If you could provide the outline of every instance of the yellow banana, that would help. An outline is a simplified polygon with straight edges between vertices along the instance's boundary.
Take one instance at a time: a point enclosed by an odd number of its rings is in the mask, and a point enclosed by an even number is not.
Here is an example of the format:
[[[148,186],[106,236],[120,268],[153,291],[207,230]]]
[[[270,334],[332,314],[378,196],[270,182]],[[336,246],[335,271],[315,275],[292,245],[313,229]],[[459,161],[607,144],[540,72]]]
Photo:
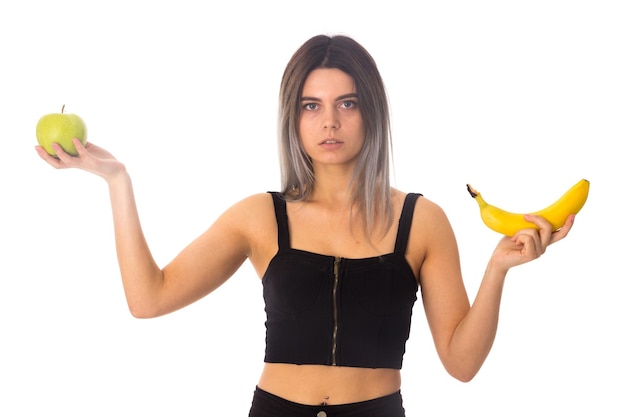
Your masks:
[[[565,192],[561,197],[552,204],[541,210],[528,214],[535,214],[543,217],[553,225],[553,231],[562,227],[570,214],[577,214],[584,205],[587,199],[590,185],[588,180],[582,179]],[[478,203],[482,220],[489,228],[499,233],[510,236],[525,228],[538,228],[535,224],[525,220],[523,214],[509,212],[495,206],[488,204],[483,198],[480,193],[467,184],[467,189],[470,194]]]

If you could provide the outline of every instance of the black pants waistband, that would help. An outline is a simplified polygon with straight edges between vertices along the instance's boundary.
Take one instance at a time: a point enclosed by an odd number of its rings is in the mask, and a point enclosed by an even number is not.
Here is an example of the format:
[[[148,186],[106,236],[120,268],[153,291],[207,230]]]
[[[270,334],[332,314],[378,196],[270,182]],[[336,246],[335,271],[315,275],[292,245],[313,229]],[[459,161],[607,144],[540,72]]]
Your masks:
[[[403,407],[402,398],[400,391],[389,395],[374,399],[355,403],[335,405],[309,405],[297,403],[287,400],[263,390],[257,387],[254,393],[249,417],[405,417],[405,412]]]

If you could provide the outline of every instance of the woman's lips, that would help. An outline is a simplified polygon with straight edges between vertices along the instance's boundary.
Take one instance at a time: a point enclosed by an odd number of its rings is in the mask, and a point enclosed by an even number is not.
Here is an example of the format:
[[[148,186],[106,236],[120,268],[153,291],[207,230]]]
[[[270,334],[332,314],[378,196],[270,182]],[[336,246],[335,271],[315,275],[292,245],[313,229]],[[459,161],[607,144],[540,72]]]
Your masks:
[[[338,140],[333,138],[328,138],[330,139],[326,139],[321,142],[320,141],[320,145],[328,145],[341,144],[342,142]]]
[[[343,142],[339,140],[335,139],[326,139],[319,144],[323,149],[328,150],[334,150],[340,148],[343,144]]]

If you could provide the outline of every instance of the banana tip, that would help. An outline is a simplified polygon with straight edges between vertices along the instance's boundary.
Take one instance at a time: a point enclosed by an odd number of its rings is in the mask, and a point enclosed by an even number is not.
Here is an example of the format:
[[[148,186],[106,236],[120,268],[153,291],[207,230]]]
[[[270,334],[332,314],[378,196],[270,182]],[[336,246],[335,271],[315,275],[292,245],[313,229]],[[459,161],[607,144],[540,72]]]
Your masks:
[[[472,188],[470,184],[466,184],[468,192],[469,192],[472,198],[475,198],[478,194],[478,192],[474,189]]]

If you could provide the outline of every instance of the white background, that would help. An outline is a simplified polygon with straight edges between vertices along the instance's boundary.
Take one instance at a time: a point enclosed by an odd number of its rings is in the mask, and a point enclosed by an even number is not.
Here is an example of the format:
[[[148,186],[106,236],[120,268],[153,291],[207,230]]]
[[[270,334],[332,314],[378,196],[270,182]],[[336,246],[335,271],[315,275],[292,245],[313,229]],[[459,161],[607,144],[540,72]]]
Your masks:
[[[136,320],[128,313],[117,269],[107,191],[104,181],[81,171],[54,171],[34,153],[36,121],[45,113],[65,111],[81,115],[89,127],[89,140],[110,150],[126,164],[133,178],[144,229],[157,262],[163,266],[229,206],[247,194],[279,189],[275,134],[278,87],[284,66],[299,44],[317,33],[344,33],[360,41],[376,59],[387,86],[393,113],[396,187],[421,192],[444,207],[457,233],[468,292],[472,299],[498,236],[480,222],[477,206],[464,189],[468,181],[492,203],[515,212],[542,209],[582,177],[591,180],[590,196],[569,237],[536,262],[512,270],[506,283],[499,334],[490,357],[475,380],[465,385],[448,376],[438,360],[418,301],[403,371],[403,393],[408,416],[487,416],[624,415],[624,319],[623,206],[626,91],[626,14],[622,1],[387,1],[370,5],[362,1],[131,1],[25,1],[3,2],[0,8],[0,120],[3,156],[0,165],[0,416],[245,416],[263,362],[264,316],[260,283],[248,263],[213,295],[161,319]]]

